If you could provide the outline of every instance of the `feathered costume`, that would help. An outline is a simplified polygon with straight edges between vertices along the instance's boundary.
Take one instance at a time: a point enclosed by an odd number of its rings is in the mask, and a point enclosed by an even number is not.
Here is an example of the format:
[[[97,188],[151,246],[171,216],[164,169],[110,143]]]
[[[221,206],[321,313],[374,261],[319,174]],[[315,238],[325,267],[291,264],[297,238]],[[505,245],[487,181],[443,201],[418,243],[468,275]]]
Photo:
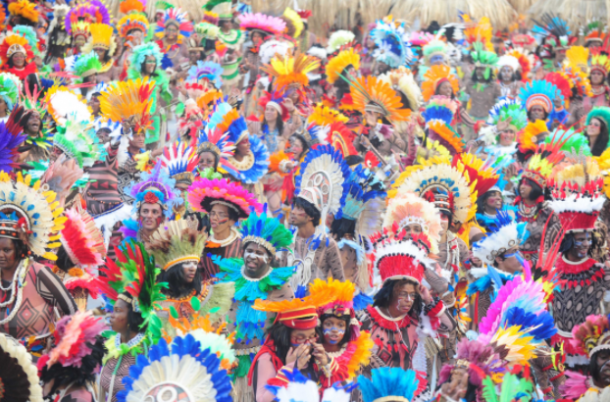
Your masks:
[[[0,387],[2,398],[14,402],[43,402],[43,394],[38,375],[36,366],[32,362],[32,355],[28,353],[27,349],[7,334],[0,333]]]

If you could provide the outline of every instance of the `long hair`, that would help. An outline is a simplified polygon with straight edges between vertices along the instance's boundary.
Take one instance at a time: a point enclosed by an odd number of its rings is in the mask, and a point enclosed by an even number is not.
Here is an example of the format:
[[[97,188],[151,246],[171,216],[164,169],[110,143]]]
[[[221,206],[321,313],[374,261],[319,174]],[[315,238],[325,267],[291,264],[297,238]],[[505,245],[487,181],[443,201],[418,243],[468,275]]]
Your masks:
[[[417,283],[411,280],[405,279],[396,279],[398,280],[389,279],[384,282],[382,287],[374,297],[374,301],[373,306],[376,307],[388,308],[391,304],[396,287],[405,285],[406,284],[413,284],[417,290],[418,288]],[[423,300],[419,292],[415,299],[412,307],[408,314],[412,319],[418,320],[423,308]]]
[[[286,357],[291,347],[292,347],[291,338],[292,329],[277,321],[267,330],[268,339],[272,340],[274,344],[276,356],[285,364],[286,362]],[[317,379],[317,374],[314,369],[312,364],[309,364],[307,368],[303,373],[313,379]],[[316,329],[316,333],[320,338],[322,335],[321,330],[318,326]],[[312,355],[311,362],[314,359]]]
[[[188,284],[185,281],[183,266],[182,262],[161,273],[158,278],[158,282],[168,282],[168,288],[163,289],[163,293],[172,298],[178,298],[186,295],[192,292],[193,288],[196,292],[196,294],[200,294],[202,290],[202,282],[203,280],[201,270],[197,269],[195,276],[192,283]]]
[[[477,206],[477,211],[480,211],[480,213],[484,213],[485,212],[485,208],[487,201],[494,193],[499,192],[501,192],[498,190],[490,190],[485,193],[480,197],[478,198],[476,202]],[[504,201],[502,201],[502,205],[504,205]]]
[[[608,127],[605,122],[600,119],[595,119],[600,122],[600,132],[594,144],[592,146],[590,139],[588,135],[586,136],[588,143],[591,148],[591,152],[593,156],[598,157],[607,149],[609,138],[609,132]]]
[[[284,124],[281,114],[281,113],[278,112],[278,116],[276,120],[276,128],[278,131],[278,136],[281,136],[283,132]],[[268,127],[268,123],[266,119],[267,118],[263,118],[262,126],[264,127]]]
[[[323,324],[325,320],[331,317],[338,319],[345,322],[346,326],[345,328],[345,332],[343,337],[338,344],[339,347],[341,347],[347,343],[350,339],[351,335],[350,326],[351,317],[348,315],[339,316],[332,314],[324,314],[320,316],[320,322]]]

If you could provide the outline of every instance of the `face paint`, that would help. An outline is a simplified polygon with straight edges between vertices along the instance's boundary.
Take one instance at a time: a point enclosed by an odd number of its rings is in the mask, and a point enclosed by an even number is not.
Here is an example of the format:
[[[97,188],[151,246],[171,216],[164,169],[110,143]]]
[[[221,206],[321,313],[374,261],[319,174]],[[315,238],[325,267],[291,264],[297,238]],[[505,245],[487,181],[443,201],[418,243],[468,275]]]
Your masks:
[[[247,250],[244,254],[244,260],[248,258],[257,259],[259,259],[266,263],[268,263],[268,256],[266,255],[259,255],[255,253],[247,252]]]
[[[328,343],[333,344],[337,344],[343,337],[345,333],[344,329],[339,328],[332,326],[334,327],[328,328],[324,328],[323,331],[324,336]],[[337,337],[336,338],[338,339],[332,339],[331,336],[333,332],[336,332]]]

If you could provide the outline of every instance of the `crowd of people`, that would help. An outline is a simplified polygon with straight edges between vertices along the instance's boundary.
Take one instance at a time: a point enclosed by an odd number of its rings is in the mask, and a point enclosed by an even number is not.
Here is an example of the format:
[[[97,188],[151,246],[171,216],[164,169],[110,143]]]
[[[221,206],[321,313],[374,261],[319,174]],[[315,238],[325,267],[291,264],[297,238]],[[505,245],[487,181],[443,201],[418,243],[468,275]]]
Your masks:
[[[547,14],[499,30],[486,18],[460,14],[460,21],[411,29],[411,22],[390,16],[350,30],[330,28],[324,37],[309,30],[310,11],[287,7],[281,16],[257,12],[247,3],[224,0],[203,1],[203,16],[160,1],[151,16],[144,0],[121,0],[116,13],[100,0],[41,2],[13,0],[0,7],[0,377],[0,402],[415,402],[610,401],[610,251],[607,244],[610,215],[610,41],[604,20],[573,27],[559,15]]]

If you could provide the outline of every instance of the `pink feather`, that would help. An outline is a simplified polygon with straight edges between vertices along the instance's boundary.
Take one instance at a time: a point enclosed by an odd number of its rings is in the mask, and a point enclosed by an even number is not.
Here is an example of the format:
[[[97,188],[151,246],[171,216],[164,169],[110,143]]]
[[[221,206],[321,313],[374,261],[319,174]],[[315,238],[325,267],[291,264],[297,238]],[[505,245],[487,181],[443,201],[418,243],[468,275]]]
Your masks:
[[[589,387],[590,382],[588,377],[580,373],[574,371],[566,370],[564,373],[566,377],[566,380],[564,384],[560,386],[560,392],[564,399],[576,400],[585,394]]]
[[[240,18],[240,28],[245,29],[258,29],[276,35],[283,33],[286,28],[285,22],[281,19],[277,17],[269,16],[264,14],[258,13],[254,14],[250,13],[244,13]]]

